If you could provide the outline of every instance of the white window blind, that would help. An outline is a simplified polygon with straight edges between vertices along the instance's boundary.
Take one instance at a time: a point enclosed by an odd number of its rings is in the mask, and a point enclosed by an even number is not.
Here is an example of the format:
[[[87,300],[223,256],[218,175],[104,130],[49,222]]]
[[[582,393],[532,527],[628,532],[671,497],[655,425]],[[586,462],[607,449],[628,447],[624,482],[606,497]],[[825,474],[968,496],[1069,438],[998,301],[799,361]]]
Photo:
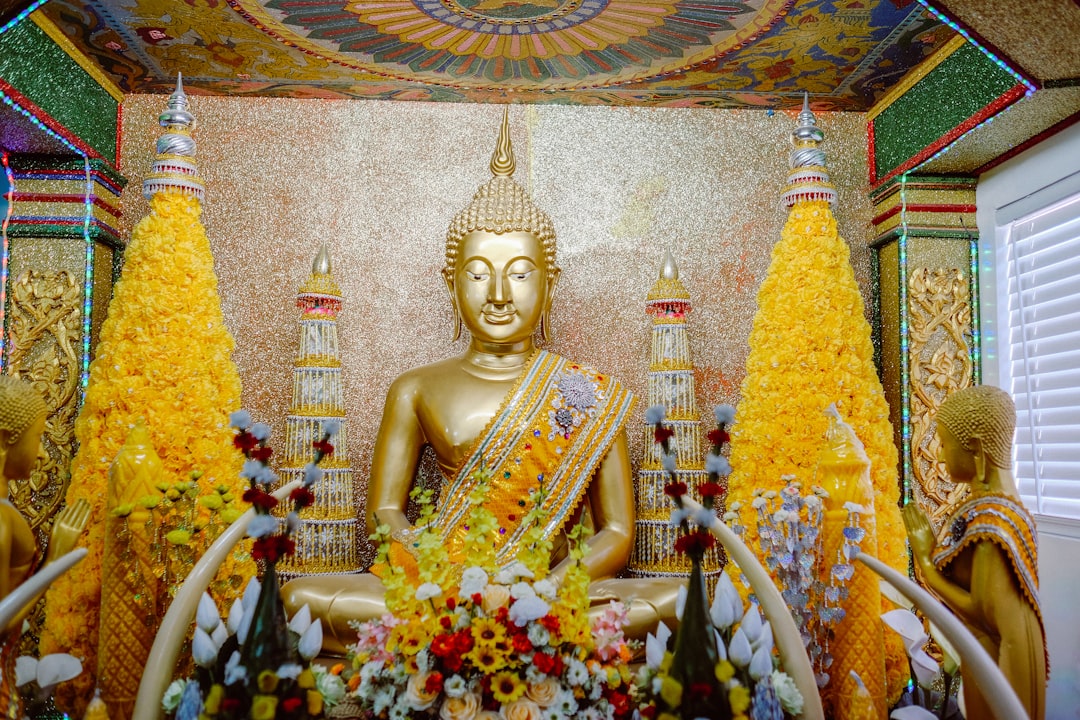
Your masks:
[[[1021,496],[1034,513],[1080,519],[1080,193],[1012,222],[1007,230],[1009,313],[1009,388],[1017,405],[1017,429],[1014,447],[1014,466]]]

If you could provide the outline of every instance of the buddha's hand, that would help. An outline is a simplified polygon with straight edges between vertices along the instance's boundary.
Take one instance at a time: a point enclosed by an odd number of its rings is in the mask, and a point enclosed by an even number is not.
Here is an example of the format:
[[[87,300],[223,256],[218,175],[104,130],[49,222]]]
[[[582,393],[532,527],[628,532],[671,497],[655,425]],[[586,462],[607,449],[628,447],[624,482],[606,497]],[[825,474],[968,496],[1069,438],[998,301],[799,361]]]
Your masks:
[[[77,540],[84,530],[88,522],[90,514],[90,507],[86,499],[81,499],[74,505],[65,507],[56,518],[53,525],[46,558],[47,563],[56,560],[71,551],[75,546]]]
[[[909,545],[916,563],[921,566],[930,561],[931,555],[936,545],[936,538],[927,516],[915,502],[909,502],[902,510],[903,521],[908,535]]]

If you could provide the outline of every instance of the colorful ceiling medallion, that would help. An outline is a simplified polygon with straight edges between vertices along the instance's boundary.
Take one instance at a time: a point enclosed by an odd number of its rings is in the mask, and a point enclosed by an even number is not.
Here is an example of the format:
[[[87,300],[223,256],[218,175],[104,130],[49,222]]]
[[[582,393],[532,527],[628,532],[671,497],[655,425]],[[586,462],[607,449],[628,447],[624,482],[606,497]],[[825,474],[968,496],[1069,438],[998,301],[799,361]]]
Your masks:
[[[768,30],[792,8],[793,0],[698,0],[687,2],[672,0],[304,0],[229,0],[229,4],[257,28],[292,47],[343,66],[402,79],[466,88],[537,89],[567,89],[616,85],[681,71],[736,50]]]

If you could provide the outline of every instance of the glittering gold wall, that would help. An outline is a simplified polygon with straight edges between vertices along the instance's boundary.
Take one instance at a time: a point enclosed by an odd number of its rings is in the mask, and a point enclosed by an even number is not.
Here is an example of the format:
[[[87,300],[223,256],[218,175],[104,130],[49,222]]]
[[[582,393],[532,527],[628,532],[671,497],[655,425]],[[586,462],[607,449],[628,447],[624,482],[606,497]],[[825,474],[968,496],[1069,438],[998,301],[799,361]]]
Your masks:
[[[490,105],[193,97],[200,169],[208,188],[204,219],[213,248],[226,320],[235,337],[245,405],[283,436],[283,416],[290,401],[292,360],[298,344],[296,289],[307,277],[319,243],[327,242],[346,301],[339,325],[353,465],[364,479],[387,386],[401,370],[460,352],[464,346],[451,344],[451,317],[439,276],[446,225],[486,178],[502,108]],[[689,321],[701,408],[738,400],[757,290],[786,217],[778,202],[786,176],[793,115],[767,112],[537,106],[512,106],[510,115],[519,179],[554,220],[563,272],[553,313],[552,349],[620,377],[640,398],[645,389],[650,323],[642,307],[666,247],[671,249],[695,305]],[[865,117],[859,113],[820,116],[831,171],[839,191],[838,219],[861,284],[868,283],[871,206],[867,198]],[[122,199],[126,234],[147,209],[139,184],[150,167],[164,96],[130,96],[123,105],[122,171],[131,181]],[[640,405],[633,423],[642,422]]]

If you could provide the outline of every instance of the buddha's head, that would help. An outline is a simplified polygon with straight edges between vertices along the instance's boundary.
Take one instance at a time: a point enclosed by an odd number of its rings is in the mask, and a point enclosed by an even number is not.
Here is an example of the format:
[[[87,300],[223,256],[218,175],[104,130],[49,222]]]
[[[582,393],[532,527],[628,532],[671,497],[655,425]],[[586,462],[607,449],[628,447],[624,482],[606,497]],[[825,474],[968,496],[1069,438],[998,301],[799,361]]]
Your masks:
[[[945,462],[951,478],[958,482],[969,482],[977,477],[979,457],[984,457],[991,465],[1004,469],[1011,468],[1011,449],[1015,423],[1015,406],[1011,397],[1001,389],[991,386],[983,385],[970,387],[954,392],[943,401],[937,413],[937,430],[941,445],[940,459]]]
[[[508,126],[508,117],[505,111],[498,143],[490,165],[493,178],[480,187],[467,207],[456,215],[447,233],[446,262],[443,274],[458,321],[455,339],[460,335],[462,322],[475,339],[502,345],[527,341],[538,327],[545,340],[548,327],[547,317],[560,270],[556,265],[556,247],[555,232],[549,217],[533,203],[527,192],[512,177],[515,164]]]
[[[37,461],[44,453],[41,443],[41,436],[45,428],[47,409],[41,395],[26,382],[4,374],[0,379],[0,457],[3,479],[21,479],[29,477]]]

